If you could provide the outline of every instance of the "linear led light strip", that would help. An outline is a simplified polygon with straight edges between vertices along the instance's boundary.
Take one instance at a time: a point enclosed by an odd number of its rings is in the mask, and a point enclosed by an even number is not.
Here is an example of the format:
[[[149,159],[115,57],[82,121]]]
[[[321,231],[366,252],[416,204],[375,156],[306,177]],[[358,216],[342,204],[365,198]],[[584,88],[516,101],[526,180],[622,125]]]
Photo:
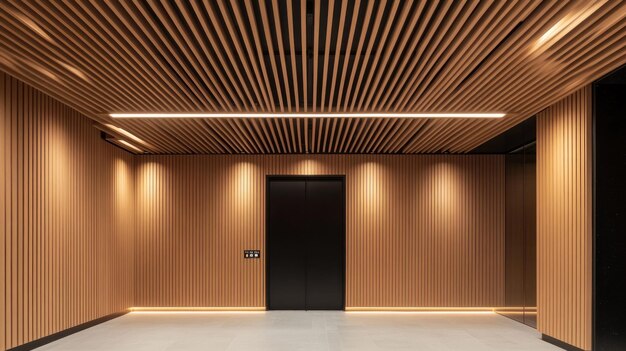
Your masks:
[[[226,313],[239,312],[243,313],[258,312],[265,312],[267,308],[263,307],[130,307],[128,311],[135,312],[207,312]]]
[[[140,153],[143,152],[142,150],[135,146],[124,140],[118,139],[120,140],[117,140],[119,143],[131,149]]]
[[[115,118],[501,118],[505,116],[505,113],[114,113],[109,116]]]

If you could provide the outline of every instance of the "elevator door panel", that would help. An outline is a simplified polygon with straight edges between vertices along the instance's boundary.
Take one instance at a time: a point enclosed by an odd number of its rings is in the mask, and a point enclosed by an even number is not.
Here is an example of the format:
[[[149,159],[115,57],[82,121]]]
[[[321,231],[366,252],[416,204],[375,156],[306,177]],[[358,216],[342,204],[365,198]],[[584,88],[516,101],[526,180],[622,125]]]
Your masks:
[[[304,273],[306,269],[305,256],[302,251],[305,237],[302,231],[302,224],[306,219],[305,182],[299,181],[273,181],[269,183],[268,195],[270,200],[268,209],[269,231],[268,253],[269,263],[268,286],[268,309],[291,310],[304,309],[306,301],[306,277]]]
[[[341,181],[311,180],[306,183],[306,192],[308,228],[307,233],[307,310],[338,310],[343,309],[343,254],[344,250],[342,230],[343,196],[343,186]]]
[[[268,264],[267,268],[268,280],[268,309],[279,310],[341,310],[344,306],[344,279],[345,239],[343,179],[315,179],[298,177],[283,179],[271,179],[268,183]]]

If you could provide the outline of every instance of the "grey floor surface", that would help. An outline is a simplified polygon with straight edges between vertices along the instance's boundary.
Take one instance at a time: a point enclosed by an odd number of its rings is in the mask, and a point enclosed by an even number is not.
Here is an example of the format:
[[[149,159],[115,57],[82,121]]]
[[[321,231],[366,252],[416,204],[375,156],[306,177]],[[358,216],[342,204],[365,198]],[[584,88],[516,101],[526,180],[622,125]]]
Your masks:
[[[538,331],[496,314],[445,314],[397,313],[306,312],[302,311],[286,312],[273,311],[254,313],[132,313],[85,330],[36,349],[41,351],[76,350],[156,351],[169,350],[255,350],[289,351],[304,350],[384,350],[463,351],[520,350],[536,351],[561,349],[541,340]]]

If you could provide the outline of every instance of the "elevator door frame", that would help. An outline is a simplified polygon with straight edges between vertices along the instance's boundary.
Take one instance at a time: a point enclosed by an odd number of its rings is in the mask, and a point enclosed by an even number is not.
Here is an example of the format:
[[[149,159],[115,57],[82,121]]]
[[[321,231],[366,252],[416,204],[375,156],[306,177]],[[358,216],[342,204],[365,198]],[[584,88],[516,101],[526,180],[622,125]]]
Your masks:
[[[269,290],[270,269],[269,268],[270,264],[269,239],[270,241],[269,228],[270,223],[269,216],[270,203],[269,188],[270,182],[276,180],[299,180],[303,181],[312,180],[335,180],[341,181],[342,187],[342,209],[341,218],[342,222],[341,231],[341,238],[343,257],[341,270],[343,274],[342,287],[342,310],[346,310],[346,267],[347,263],[346,240],[346,188],[345,175],[266,175],[265,198],[265,251],[265,304],[266,310],[269,310],[270,291]]]

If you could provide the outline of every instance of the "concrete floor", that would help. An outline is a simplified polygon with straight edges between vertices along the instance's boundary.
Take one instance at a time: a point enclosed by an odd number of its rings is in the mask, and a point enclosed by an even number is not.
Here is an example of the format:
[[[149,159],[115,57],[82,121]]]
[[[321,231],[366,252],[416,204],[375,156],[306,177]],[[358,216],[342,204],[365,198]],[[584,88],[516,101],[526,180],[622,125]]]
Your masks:
[[[536,351],[561,349],[540,340],[540,334],[533,329],[496,314],[396,313],[305,312],[301,311],[287,312],[272,311],[253,313],[222,313],[218,312],[196,313],[132,313],[85,330],[42,347],[36,350],[114,350],[118,351],[203,350],[270,350],[274,351],[317,350],[389,350],[456,351],[521,350]]]

